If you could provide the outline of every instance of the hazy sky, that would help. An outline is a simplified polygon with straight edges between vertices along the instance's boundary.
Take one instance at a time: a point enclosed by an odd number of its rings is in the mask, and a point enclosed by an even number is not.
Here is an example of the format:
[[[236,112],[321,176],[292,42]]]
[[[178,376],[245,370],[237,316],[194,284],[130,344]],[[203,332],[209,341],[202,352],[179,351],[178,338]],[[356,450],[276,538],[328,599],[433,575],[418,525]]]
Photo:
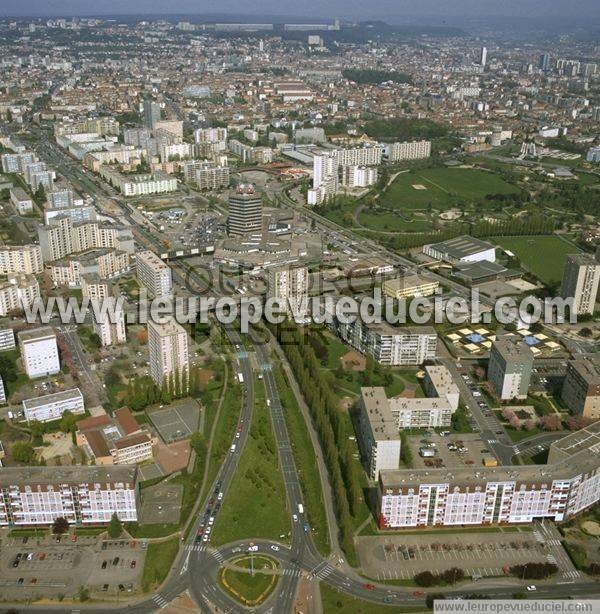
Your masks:
[[[367,2],[363,0],[305,0],[300,3],[296,0],[218,0],[110,0],[0,0],[0,15],[30,16],[63,15],[138,14],[192,14],[227,13],[293,15],[309,18],[337,16],[341,18],[387,18],[397,23],[402,21],[402,15],[445,16],[500,16],[515,17],[522,16],[555,17],[560,16],[571,17],[580,16],[583,20],[600,17],[600,2],[596,0],[477,0],[371,0]]]

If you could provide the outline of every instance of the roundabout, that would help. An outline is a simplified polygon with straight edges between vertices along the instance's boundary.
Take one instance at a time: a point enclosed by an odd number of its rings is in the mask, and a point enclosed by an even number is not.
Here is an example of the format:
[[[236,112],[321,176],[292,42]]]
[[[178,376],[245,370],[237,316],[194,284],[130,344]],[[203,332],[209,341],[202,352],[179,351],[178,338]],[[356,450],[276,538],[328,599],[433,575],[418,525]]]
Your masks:
[[[278,562],[270,556],[250,552],[241,556],[232,559],[226,563],[219,569],[218,578],[221,590],[242,604],[248,607],[258,606],[268,599],[278,584],[280,571]]]

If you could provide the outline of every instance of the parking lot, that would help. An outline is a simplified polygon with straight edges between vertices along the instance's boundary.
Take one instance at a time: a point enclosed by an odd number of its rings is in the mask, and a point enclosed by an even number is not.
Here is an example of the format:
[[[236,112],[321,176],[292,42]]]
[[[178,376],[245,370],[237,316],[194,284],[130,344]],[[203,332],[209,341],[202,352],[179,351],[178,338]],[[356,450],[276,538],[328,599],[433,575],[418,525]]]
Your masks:
[[[475,468],[482,467],[486,458],[490,459],[494,457],[486,442],[477,433],[461,434],[452,434],[445,436],[435,433],[431,433],[427,435],[410,436],[409,441],[413,457],[414,468],[454,467],[471,466]],[[434,454],[430,457],[422,457],[423,453]],[[421,453],[421,449],[430,451]]]
[[[547,545],[539,542],[531,531],[515,532],[461,532],[458,528],[456,533],[435,535],[427,533],[357,538],[358,552],[362,570],[368,576],[379,580],[392,579],[412,579],[415,574],[425,571],[441,572],[453,567],[459,567],[468,575],[475,578],[504,575],[504,567],[530,562],[546,562],[551,555]]]
[[[87,587],[91,594],[133,592],[138,589],[144,563],[145,549],[139,541],[119,540],[104,542],[94,537],[83,537],[74,542],[68,537],[59,542],[48,537],[23,539],[6,538],[0,554],[0,593],[5,600],[29,598],[33,599],[63,595],[67,597],[76,595],[82,586]]]

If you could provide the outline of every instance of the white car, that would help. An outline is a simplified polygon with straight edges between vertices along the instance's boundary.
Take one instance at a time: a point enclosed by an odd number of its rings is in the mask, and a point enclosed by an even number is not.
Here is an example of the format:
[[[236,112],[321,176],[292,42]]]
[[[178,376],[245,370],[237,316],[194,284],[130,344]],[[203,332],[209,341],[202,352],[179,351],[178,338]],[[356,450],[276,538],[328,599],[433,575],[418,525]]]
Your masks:
[[[271,545],[271,550],[275,551],[279,551],[279,547],[276,545]]]
[[[531,585],[526,587],[527,591],[536,591],[537,589],[538,588],[534,585]]]
[[[259,548],[258,545],[252,545],[254,546],[249,546],[248,551],[249,552],[257,552]]]
[[[221,501],[223,498],[223,492],[219,492],[219,493],[217,497],[218,501]]]
[[[294,513],[292,517],[294,522],[297,522],[298,520],[298,516],[295,514]]]

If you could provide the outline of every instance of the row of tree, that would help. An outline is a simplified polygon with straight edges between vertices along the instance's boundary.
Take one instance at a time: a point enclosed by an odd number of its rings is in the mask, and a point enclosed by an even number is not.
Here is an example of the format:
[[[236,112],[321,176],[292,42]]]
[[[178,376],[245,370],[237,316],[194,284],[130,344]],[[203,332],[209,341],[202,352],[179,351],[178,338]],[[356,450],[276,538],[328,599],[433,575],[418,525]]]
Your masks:
[[[353,551],[353,524],[352,517],[357,514],[362,496],[360,478],[340,415],[337,399],[332,390],[331,383],[326,376],[312,347],[295,323],[287,322],[278,326],[272,325],[272,329],[283,349],[293,371],[300,388],[303,392],[322,446],[324,456],[331,480],[340,534],[341,546],[347,553]]]
[[[463,570],[459,568],[452,568],[440,573],[434,573],[430,571],[424,571],[415,575],[414,580],[417,585],[423,587],[429,587],[439,585],[451,585],[461,581],[465,578],[465,574]]]

